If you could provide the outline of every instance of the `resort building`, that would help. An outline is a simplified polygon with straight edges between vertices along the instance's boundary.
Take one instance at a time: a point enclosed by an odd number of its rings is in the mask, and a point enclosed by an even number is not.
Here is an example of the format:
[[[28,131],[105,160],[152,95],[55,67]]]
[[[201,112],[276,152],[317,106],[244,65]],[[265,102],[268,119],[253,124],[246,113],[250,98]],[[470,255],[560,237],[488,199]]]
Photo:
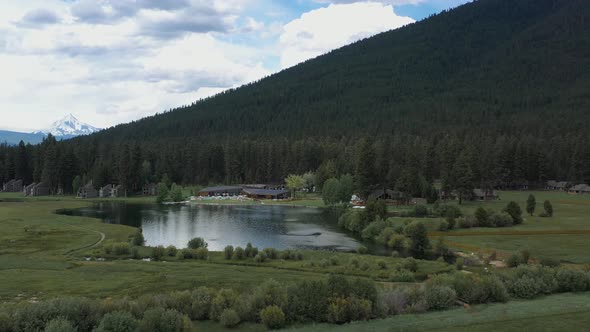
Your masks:
[[[31,188],[30,189],[30,196],[47,196],[51,194],[51,190],[50,186],[46,183],[45,182],[41,182],[36,184]]]
[[[98,197],[98,192],[93,186],[92,181],[91,180],[89,183],[79,189],[77,195],[78,198],[86,199],[89,198],[94,198]]]
[[[571,194],[590,194],[590,186],[586,184],[579,184],[570,188],[568,192]]]
[[[22,192],[23,190],[23,182],[24,181],[20,180],[13,179],[3,185],[3,191],[6,192]]]
[[[243,188],[243,193],[250,198],[255,199],[286,199],[290,197],[290,191],[282,189],[261,189]]]
[[[242,192],[242,186],[218,186],[216,187],[211,187],[205,188],[198,192],[198,196],[203,197],[229,196],[239,196]]]

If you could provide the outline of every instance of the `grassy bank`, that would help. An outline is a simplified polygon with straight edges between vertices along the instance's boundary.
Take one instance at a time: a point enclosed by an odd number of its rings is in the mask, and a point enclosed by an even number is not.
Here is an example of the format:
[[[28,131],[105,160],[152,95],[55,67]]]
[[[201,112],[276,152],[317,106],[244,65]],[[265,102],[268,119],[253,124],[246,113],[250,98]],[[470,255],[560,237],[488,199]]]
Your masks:
[[[549,296],[533,300],[523,301],[514,301],[504,304],[479,305],[471,307],[423,314],[403,315],[381,320],[354,323],[342,326],[324,325],[309,326],[288,330],[294,332],[362,331],[472,331],[483,332],[506,331],[586,331],[590,323],[590,293],[573,294],[569,293]]]

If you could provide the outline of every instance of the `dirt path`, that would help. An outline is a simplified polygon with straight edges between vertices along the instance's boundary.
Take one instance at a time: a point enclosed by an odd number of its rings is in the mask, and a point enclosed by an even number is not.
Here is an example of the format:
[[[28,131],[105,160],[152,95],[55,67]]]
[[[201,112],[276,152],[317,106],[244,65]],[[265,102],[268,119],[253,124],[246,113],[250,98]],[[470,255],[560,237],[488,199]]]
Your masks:
[[[104,240],[106,237],[105,233],[98,231],[78,226],[65,223],[69,226],[87,231],[96,233],[100,235],[100,239],[97,241],[91,244],[86,245],[81,247],[69,250],[65,252],[66,255],[69,254],[79,251],[92,248],[97,246],[101,244]]]

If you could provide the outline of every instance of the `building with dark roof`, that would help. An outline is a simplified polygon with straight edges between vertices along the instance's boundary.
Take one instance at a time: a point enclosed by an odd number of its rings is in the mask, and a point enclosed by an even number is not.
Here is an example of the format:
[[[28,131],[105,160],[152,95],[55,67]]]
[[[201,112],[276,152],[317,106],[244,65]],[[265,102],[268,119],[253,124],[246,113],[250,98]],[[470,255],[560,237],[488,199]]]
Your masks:
[[[205,188],[198,192],[198,196],[204,197],[227,196],[236,196],[241,194],[242,192],[242,187],[238,186],[219,186],[215,187],[209,187]]]
[[[250,198],[255,199],[286,199],[290,197],[290,191],[282,189],[265,189],[243,188],[243,193]]]
[[[23,182],[24,181],[20,180],[13,179],[3,185],[3,191],[6,192],[22,192],[23,190]]]
[[[82,199],[90,198],[94,198],[98,197],[98,192],[94,187],[92,183],[92,181],[91,181],[79,189],[77,195],[78,198],[84,198]]]

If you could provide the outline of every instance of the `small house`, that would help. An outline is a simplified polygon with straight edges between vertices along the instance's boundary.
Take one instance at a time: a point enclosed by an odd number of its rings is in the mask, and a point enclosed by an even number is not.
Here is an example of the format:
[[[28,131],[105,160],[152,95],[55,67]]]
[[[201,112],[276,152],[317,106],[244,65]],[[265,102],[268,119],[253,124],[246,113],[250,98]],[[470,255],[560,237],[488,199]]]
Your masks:
[[[32,189],[38,184],[34,182],[26,186],[23,190],[23,194],[26,196],[33,196],[32,193]]]
[[[373,199],[378,200],[399,200],[403,199],[403,193],[396,191],[388,189],[378,189],[380,190],[375,190],[368,196],[369,200]]]
[[[107,185],[99,189],[99,197],[103,198],[106,197],[111,197],[114,185],[110,184]]]
[[[476,200],[485,201],[492,200],[496,200],[500,198],[495,190],[487,189],[486,190],[477,188],[473,190],[473,198]]]
[[[31,191],[30,196],[46,196],[50,195],[51,191],[51,189],[49,185],[48,184],[44,182],[40,182],[30,189]]]
[[[243,193],[250,198],[255,199],[286,199],[290,197],[290,191],[282,189],[262,189],[244,188]]]
[[[91,181],[79,189],[77,195],[78,198],[86,199],[89,198],[94,198],[98,197],[98,192],[93,186],[92,181]]]
[[[13,179],[3,185],[3,191],[6,192],[22,192],[23,190],[23,182],[24,181],[20,180]]]
[[[590,186],[586,184],[579,184],[570,188],[568,192],[571,194],[590,194]]]
[[[158,194],[157,185],[158,184],[152,183],[148,183],[150,184],[145,184],[142,188],[142,195],[145,196],[155,196]]]
[[[216,187],[211,187],[205,188],[198,192],[198,196],[203,197],[207,197],[230,196],[239,196],[242,192],[242,187],[238,186],[220,186]],[[263,189],[256,189],[252,188],[251,190],[265,190]]]
[[[560,181],[550,180],[549,182],[548,180],[545,189],[548,190],[553,190],[566,191],[569,186],[569,182],[565,181]]]
[[[114,198],[118,197],[125,196],[125,194],[122,186],[120,185],[113,185],[111,192],[111,196],[109,196]]]

